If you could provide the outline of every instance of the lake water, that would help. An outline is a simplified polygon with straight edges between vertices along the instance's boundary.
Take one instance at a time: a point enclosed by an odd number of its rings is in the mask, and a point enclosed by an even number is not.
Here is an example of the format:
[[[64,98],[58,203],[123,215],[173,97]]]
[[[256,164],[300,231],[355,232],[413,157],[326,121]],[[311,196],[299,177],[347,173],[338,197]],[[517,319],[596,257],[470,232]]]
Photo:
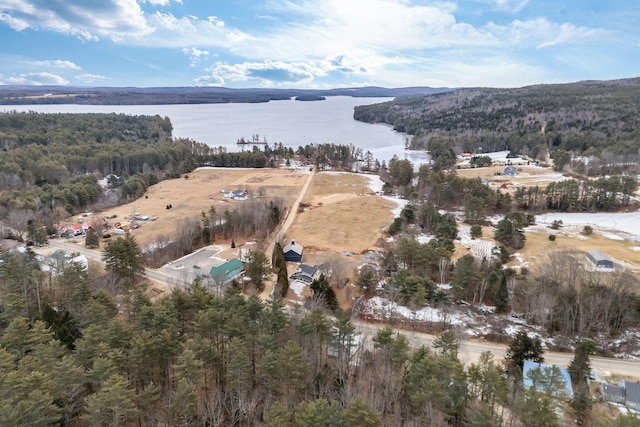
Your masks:
[[[0,111],[33,111],[47,113],[120,113],[135,115],[157,115],[169,117],[174,127],[173,137],[189,138],[213,147],[223,146],[229,151],[241,150],[235,142],[240,138],[250,139],[257,134],[260,140],[266,139],[269,144],[282,142],[285,146],[294,148],[312,143],[352,144],[372,153],[375,159],[388,162],[394,154],[402,159],[408,159],[417,165],[428,160],[426,152],[404,151],[406,135],[394,131],[387,125],[362,123],[353,119],[354,106],[383,102],[391,98],[357,98],[341,96],[328,98],[323,101],[299,101],[287,100],[258,103],[142,105],[77,105],[73,104],[53,105],[0,105]]]

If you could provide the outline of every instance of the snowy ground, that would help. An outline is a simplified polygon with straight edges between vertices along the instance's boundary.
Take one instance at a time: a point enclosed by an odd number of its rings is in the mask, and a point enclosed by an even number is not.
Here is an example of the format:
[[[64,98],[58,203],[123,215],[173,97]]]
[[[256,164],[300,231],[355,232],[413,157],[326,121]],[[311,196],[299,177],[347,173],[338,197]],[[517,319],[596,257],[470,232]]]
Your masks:
[[[384,184],[378,175],[364,175],[369,181],[369,188],[377,194],[381,194],[383,185]],[[380,196],[395,203],[396,205],[392,212],[395,217],[399,217],[402,210],[407,204],[409,200],[401,199],[396,197],[386,196]]]
[[[570,234],[577,238],[581,238],[581,233],[585,225],[591,226],[594,233],[613,240],[628,240],[640,243],[640,210],[639,212],[617,213],[549,213],[536,216],[536,224],[527,228],[527,230],[548,232],[550,225],[557,220],[562,220],[562,230],[564,234]]]
[[[451,306],[440,308],[427,306],[416,310],[400,305],[382,297],[376,296],[364,302],[359,311],[364,318],[388,322],[396,322],[403,325],[412,322],[424,324],[432,323],[436,329],[440,331],[444,328],[453,328],[461,332],[468,338],[513,337],[517,332],[524,331],[530,336],[540,338],[545,348],[557,348],[559,344],[564,348],[571,345],[572,341],[561,337],[549,338],[542,327],[529,324],[524,320],[515,315],[498,315],[494,313],[496,307],[482,306]],[[640,341],[640,332],[629,330],[613,341],[606,335],[594,338],[615,357],[630,360],[640,360],[640,351],[637,346]]]
[[[289,283],[289,287],[300,299],[303,295],[303,292],[306,286],[307,286],[304,282],[294,280]]]

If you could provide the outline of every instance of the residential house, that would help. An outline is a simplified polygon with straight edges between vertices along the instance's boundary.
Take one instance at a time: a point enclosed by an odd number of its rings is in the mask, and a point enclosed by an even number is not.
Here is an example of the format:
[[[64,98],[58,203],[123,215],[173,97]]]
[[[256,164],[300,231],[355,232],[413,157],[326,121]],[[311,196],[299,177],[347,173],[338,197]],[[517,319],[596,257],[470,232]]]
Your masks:
[[[504,175],[515,176],[517,172],[515,167],[511,165],[504,167],[503,173]]]
[[[626,400],[626,396],[625,387],[606,383],[602,383],[600,388],[602,399],[608,402],[612,402],[616,403],[625,404]]]
[[[293,280],[297,280],[306,284],[310,284],[311,283],[322,275],[322,271],[318,267],[306,264],[301,263],[296,270],[290,277]]]
[[[300,262],[302,260],[303,252],[303,246],[299,245],[293,239],[290,244],[285,245],[283,249],[284,257],[286,261],[296,262]]]
[[[42,270],[51,272],[51,274],[55,276],[61,273],[67,264],[72,263],[76,263],[81,265],[85,271],[88,267],[88,260],[85,256],[77,254],[72,254],[62,250],[56,250],[46,257],[44,257],[40,262]]]
[[[624,384],[626,396],[626,404],[628,408],[638,411],[640,411],[640,383],[625,380]]]

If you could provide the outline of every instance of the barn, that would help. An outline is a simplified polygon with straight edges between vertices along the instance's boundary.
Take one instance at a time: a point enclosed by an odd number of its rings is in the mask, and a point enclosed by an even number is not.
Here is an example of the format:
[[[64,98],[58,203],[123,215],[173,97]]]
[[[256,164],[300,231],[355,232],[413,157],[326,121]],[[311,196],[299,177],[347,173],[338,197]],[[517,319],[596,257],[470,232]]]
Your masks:
[[[303,247],[292,240],[290,244],[284,246],[283,250],[284,256],[286,261],[296,262],[300,262],[302,259],[303,251]]]
[[[587,252],[586,259],[597,269],[613,269],[614,265],[612,259],[608,257],[605,253],[597,250],[591,250]]]

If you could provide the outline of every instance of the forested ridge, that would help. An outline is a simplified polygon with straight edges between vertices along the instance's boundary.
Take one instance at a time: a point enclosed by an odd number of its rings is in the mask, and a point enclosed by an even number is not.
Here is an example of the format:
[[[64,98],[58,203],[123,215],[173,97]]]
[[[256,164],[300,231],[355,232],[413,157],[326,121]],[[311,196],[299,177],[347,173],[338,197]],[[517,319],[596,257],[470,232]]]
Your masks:
[[[444,92],[451,89],[445,88],[415,87],[396,88],[366,87],[323,89],[293,89],[251,88],[237,89],[221,87],[156,87],[146,88],[124,87],[84,87],[62,86],[21,86],[1,85],[0,90],[0,105],[63,104],[118,105],[196,104],[213,103],[249,103],[268,102],[272,100],[286,100],[300,96],[305,97],[341,96],[364,97],[391,97]]]
[[[423,96],[399,98],[385,103],[355,107],[354,119],[371,123],[386,123],[394,126],[395,130],[413,135],[410,144],[411,148],[428,149],[432,139],[442,139],[459,152],[475,152],[480,146],[484,152],[510,149],[515,154],[528,155],[533,158],[545,155],[547,151],[563,150],[581,155],[627,155],[627,161],[636,161],[640,142],[640,78],[609,81],[588,81],[568,84],[540,85],[511,89],[479,88],[466,88],[444,93]]]

